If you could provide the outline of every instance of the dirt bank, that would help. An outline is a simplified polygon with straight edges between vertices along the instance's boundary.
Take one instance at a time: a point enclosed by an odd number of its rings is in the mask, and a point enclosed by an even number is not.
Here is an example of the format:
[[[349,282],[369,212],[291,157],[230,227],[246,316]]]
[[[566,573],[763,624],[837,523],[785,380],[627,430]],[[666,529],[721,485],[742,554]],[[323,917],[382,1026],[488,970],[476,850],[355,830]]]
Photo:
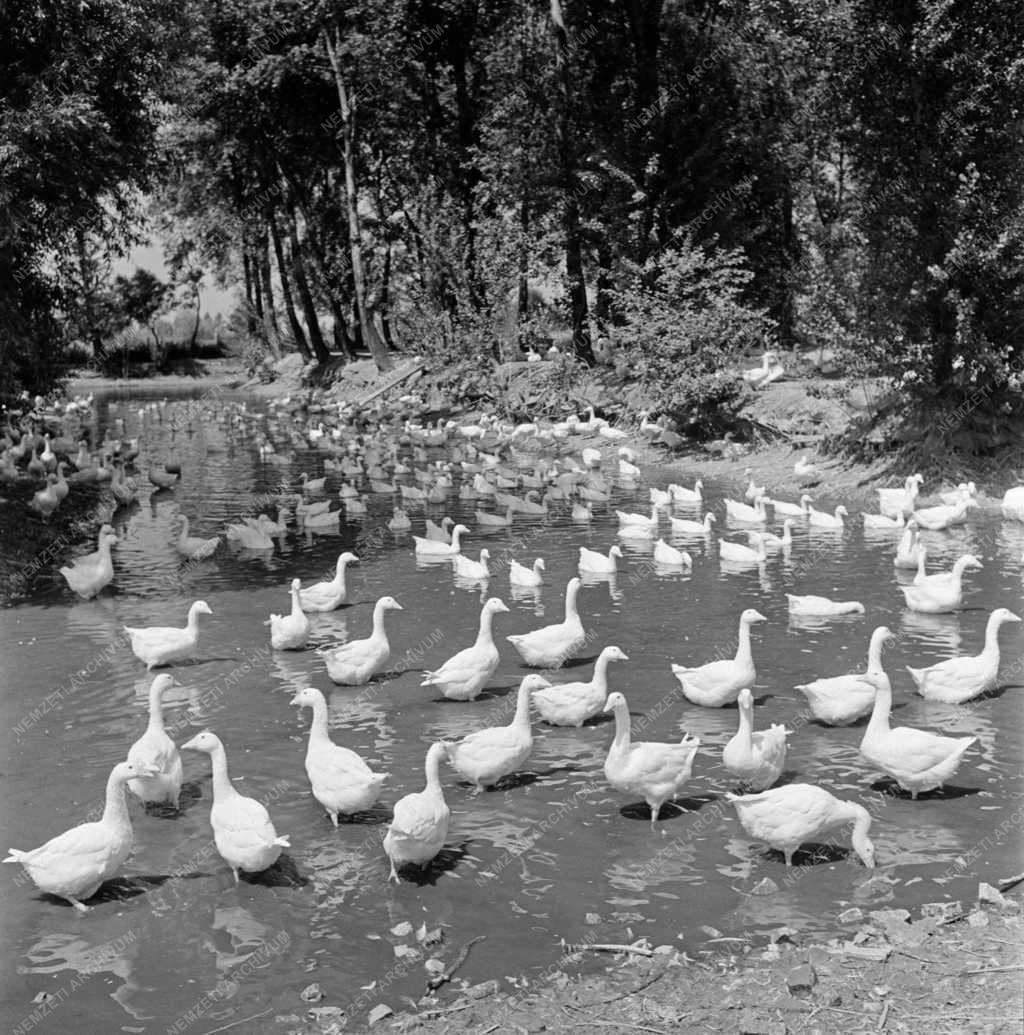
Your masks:
[[[959,903],[936,904],[914,919],[904,910],[847,911],[835,920],[845,935],[820,944],[803,944],[789,928],[777,929],[770,944],[757,946],[722,938],[718,946],[690,954],[673,947],[632,943],[646,955],[570,951],[538,978],[492,979],[472,985],[457,980],[417,1003],[415,1009],[389,1002],[385,986],[371,1011],[349,1018],[344,1009],[326,1001],[304,1013],[277,1014],[264,1030],[310,1035],[336,1035],[343,1031],[371,1030],[428,1033],[643,1032],[739,1032],[757,1035],[840,1032],[1017,1035],[1024,1029],[1024,950],[1019,903],[1011,892],[1004,903],[961,908]],[[599,959],[609,960],[599,971],[585,969]]]

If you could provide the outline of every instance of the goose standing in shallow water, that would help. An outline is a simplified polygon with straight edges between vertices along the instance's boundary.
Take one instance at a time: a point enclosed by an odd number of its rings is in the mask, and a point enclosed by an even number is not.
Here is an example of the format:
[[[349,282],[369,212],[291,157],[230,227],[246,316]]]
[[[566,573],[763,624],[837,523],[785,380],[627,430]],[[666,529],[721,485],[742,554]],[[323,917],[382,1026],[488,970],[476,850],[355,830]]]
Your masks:
[[[492,622],[494,614],[509,612],[509,608],[499,598],[493,597],[487,600],[481,609],[478,633],[475,643],[451,657],[438,670],[425,672],[420,686],[436,686],[446,698],[463,701],[471,700],[478,696],[497,669],[500,657],[493,639]]]
[[[676,797],[691,776],[693,762],[701,739],[687,735],[677,744],[650,742],[632,743],[630,718],[626,698],[621,693],[615,692],[608,696],[604,711],[615,713],[615,735],[604,764],[605,777],[613,788],[626,794],[641,794],[651,811],[651,828],[653,832],[663,804]]]
[[[992,612],[987,622],[984,647],[980,655],[950,658],[930,667],[922,669],[907,668],[916,685],[917,692],[926,699],[949,703],[964,703],[996,687],[1000,660],[1000,652],[998,639],[999,631],[1003,624],[1021,622],[1020,618],[1005,608],[999,608]]]
[[[890,728],[892,693],[890,681],[884,672],[873,672],[864,677],[875,687],[876,695],[873,711],[860,745],[860,754],[869,763],[887,773],[916,800],[919,793],[938,788],[952,778],[962,762],[964,753],[977,741],[978,737],[952,738],[909,727]]]
[[[178,809],[183,773],[182,761],[175,743],[165,731],[163,715],[163,695],[176,683],[169,674],[161,674],[154,679],[149,690],[149,718],[146,731],[129,749],[127,761],[133,764],[139,772],[145,772],[151,775],[133,777],[128,783],[128,789],[144,803],[170,803],[174,808]]]
[[[740,691],[745,687],[752,687],[756,681],[756,673],[751,650],[750,625],[768,620],[754,609],[745,609],[740,616],[737,653],[734,658],[717,660],[698,667],[690,668],[674,664],[670,667],[680,683],[685,697],[693,703],[707,707],[721,707],[737,699]]]
[[[527,633],[507,637],[527,666],[542,668],[559,668],[586,643],[586,635],[577,609],[577,597],[582,582],[577,576],[569,580],[566,588],[564,618],[562,622],[549,625]]]
[[[794,686],[806,697],[812,713],[816,719],[830,725],[844,725],[854,722],[872,711],[875,700],[875,687],[866,679],[869,674],[883,671],[881,657],[883,646],[895,639],[887,627],[881,626],[874,630],[870,639],[867,672],[818,679],[809,683]]]
[[[777,781],[782,773],[785,761],[787,731],[784,725],[772,724],[768,730],[755,732],[753,728],[753,698],[749,688],[743,688],[738,696],[739,726],[737,733],[726,743],[722,757],[723,765],[738,778],[743,787],[752,791],[760,791],[769,787]]]
[[[310,624],[302,607],[300,598],[301,584],[300,579],[295,579],[291,582],[290,593],[292,604],[291,612],[287,615],[271,614],[268,623],[271,629],[271,647],[276,650],[300,650],[305,647],[309,636]]]
[[[333,743],[328,732],[328,707],[322,691],[308,686],[297,692],[291,702],[292,706],[312,708],[312,715],[305,764],[313,795],[327,812],[334,826],[338,826],[338,815],[350,816],[372,808],[379,798],[382,785],[388,774],[376,774],[355,751]]]
[[[430,745],[425,762],[426,785],[423,791],[407,794],[396,802],[393,811],[393,819],[383,840],[383,847],[391,865],[390,878],[400,884],[398,870],[407,865],[423,866],[433,860],[444,846],[449,827],[450,811],[446,803],[440,777],[440,762],[446,755],[446,746],[442,741]]]
[[[517,693],[515,713],[510,725],[485,728],[469,734],[457,742],[444,742],[448,762],[467,780],[475,784],[477,793],[494,785],[504,776],[518,770],[530,756],[533,744],[530,716],[531,693],[548,686],[548,682],[538,674],[529,674],[522,679]]]
[[[100,529],[96,551],[73,560],[70,566],[61,567],[60,572],[71,589],[87,600],[94,597],[113,580],[114,574],[110,551],[112,547],[118,540],[111,526],[104,524]]]
[[[400,604],[391,596],[379,598],[374,606],[371,635],[367,638],[351,641],[332,649],[317,651],[323,656],[329,677],[333,682],[343,685],[362,685],[368,683],[372,676],[383,670],[390,658],[390,646],[385,627],[385,613],[391,610],[403,610]]]
[[[813,840],[837,826],[853,825],[852,840],[853,849],[867,868],[875,868],[875,848],[868,835],[873,820],[863,805],[838,799],[820,787],[808,784],[790,784],[756,794],[739,796],[729,793],[724,796],[734,805],[741,824],[749,836],[764,841],[784,854],[787,867],[792,866],[792,857],[801,844]]]
[[[33,882],[41,891],[65,899],[81,912],[90,910],[81,900],[91,897],[105,881],[113,877],[131,852],[134,841],[125,792],[127,782],[137,777],[156,775],[154,771],[144,769],[126,761],[114,766],[107,780],[105,806],[100,820],[79,825],[55,837],[35,849],[27,851],[11,849],[3,862],[19,862]]]
[[[299,598],[303,610],[307,612],[328,612],[336,609],[347,601],[346,568],[349,563],[358,563],[359,559],[354,553],[346,551],[337,558],[335,575],[332,580],[319,582],[305,589],[300,589]]]
[[[149,669],[179,661],[192,659],[197,649],[199,632],[198,619],[200,615],[213,613],[204,600],[193,603],[189,609],[185,628],[163,627],[135,628],[123,626],[130,639],[132,651]]]
[[[628,657],[616,646],[612,645],[604,648],[597,658],[592,679],[588,682],[579,681],[562,684],[548,684],[545,688],[536,690],[532,696],[533,703],[544,721],[552,725],[580,727],[588,720],[601,712],[608,698],[607,669],[610,662],[616,660],[628,661]]]
[[[210,731],[204,731],[182,745],[182,749],[200,751],[210,756],[212,769],[213,797],[210,819],[218,852],[231,869],[237,884],[240,872],[259,873],[273,865],[280,856],[282,848],[291,847],[287,836],[278,836],[266,808],[257,800],[239,794],[230,780],[225,749],[219,738]]]

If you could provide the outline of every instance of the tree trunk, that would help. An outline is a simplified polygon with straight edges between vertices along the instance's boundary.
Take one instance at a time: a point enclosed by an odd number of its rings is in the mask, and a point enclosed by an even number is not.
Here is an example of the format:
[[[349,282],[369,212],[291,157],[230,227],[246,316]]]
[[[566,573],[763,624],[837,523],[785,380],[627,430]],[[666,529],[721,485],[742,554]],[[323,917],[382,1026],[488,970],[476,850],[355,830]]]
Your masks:
[[[464,48],[457,46],[452,65],[456,104],[458,137],[461,153],[459,164],[460,189],[462,196],[462,230],[464,238],[464,269],[470,306],[475,309],[481,306],[483,293],[479,280],[476,257],[476,242],[475,189],[479,180],[479,174],[474,163],[475,123],[472,102],[468,85],[466,65],[468,54]]]
[[[194,281],[193,284],[195,300],[196,313],[195,320],[189,346],[190,355],[194,357],[195,355],[199,331],[201,323],[201,294],[199,281]]]
[[[390,300],[390,282],[392,267],[392,247],[389,239],[385,246],[385,259],[382,277],[380,313],[381,326],[383,338],[389,350],[396,350],[392,334],[389,314]]]
[[[354,302],[363,339],[370,351],[379,372],[392,369],[392,363],[384,343],[380,340],[366,306],[366,294],[355,170],[355,121],[348,90],[341,68],[338,51],[340,46],[340,31],[333,28],[334,41],[326,30],[322,34],[326,52],[333,70],[342,118],[342,137],[349,239],[354,290]]]
[[[315,358],[321,365],[329,363],[330,355],[321,331],[315,305],[307,276],[297,229],[294,207],[289,203],[285,215],[295,282],[308,328],[311,347]]]
[[[266,218],[270,231],[280,279],[283,300],[289,326],[297,349],[307,362],[312,358],[307,340],[301,324],[297,316],[279,230],[276,221],[276,214],[268,208]]]
[[[522,327],[524,320],[528,317],[529,303],[529,286],[528,277],[529,249],[528,245],[530,220],[529,205],[529,200],[525,190],[520,205],[520,231],[521,235],[518,252],[518,265],[516,315],[516,341],[520,350],[524,351],[525,342]]]
[[[611,316],[611,272],[612,254],[610,245],[607,238],[602,238],[598,245],[597,252],[598,271],[596,280],[595,319],[599,335],[607,335]]]
[[[550,0],[550,11],[555,47],[559,98],[555,129],[560,160],[563,197],[563,231],[565,240],[566,270],[570,297],[573,347],[576,357],[589,364],[595,361],[590,338],[588,305],[583,260],[582,236],[579,205],[575,187],[575,161],[571,125],[571,93],[568,38],[560,0]]]
[[[266,228],[261,228],[257,241],[256,261],[258,265],[261,290],[261,327],[265,341],[275,359],[282,358],[282,349],[272,288]]]

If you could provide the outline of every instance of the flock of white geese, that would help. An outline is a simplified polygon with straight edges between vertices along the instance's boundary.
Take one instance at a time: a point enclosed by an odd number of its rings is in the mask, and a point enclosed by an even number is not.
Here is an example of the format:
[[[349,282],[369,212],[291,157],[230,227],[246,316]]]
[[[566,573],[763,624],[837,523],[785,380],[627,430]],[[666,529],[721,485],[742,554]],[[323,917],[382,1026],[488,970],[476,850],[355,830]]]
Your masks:
[[[593,414],[557,423],[508,425],[483,416],[477,423],[395,421],[372,434],[359,434],[349,410],[323,408],[293,445],[314,448],[322,455],[323,476],[303,477],[293,508],[228,525],[225,538],[247,549],[270,549],[291,520],[310,528],[329,528],[345,516],[364,514],[366,492],[394,494],[391,530],[402,534],[414,526],[407,509],[456,497],[481,501],[475,517],[481,527],[498,527],[563,506],[577,522],[591,521],[594,505],[610,501],[613,481],[636,488],[643,477],[623,432]],[[395,881],[404,867],[429,865],[447,841],[451,816],[442,781],[443,761],[481,792],[522,768],[532,752],[532,712],[548,725],[580,727],[603,712],[614,714],[615,731],[603,768],[610,786],[649,804],[652,824],[688,782],[701,741],[689,735],[677,743],[633,742],[627,699],[608,689],[608,666],[628,658],[618,645],[603,646],[589,680],[552,684],[542,673],[557,670],[589,641],[577,608],[578,576],[566,584],[563,620],[507,639],[526,668],[510,724],[480,729],[458,741],[434,743],[426,753],[424,790],[399,798],[382,844]],[[736,655],[670,667],[685,699],[703,708],[737,705],[738,728],[721,755],[743,794],[726,794],[748,834],[783,852],[787,866],[798,847],[837,827],[852,826],[852,848],[867,868],[876,864],[868,809],[806,782],[775,786],[783,771],[790,731],[778,723],[756,730],[752,692],[757,678],[751,632],[764,616],[750,608],[739,614]],[[164,728],[162,698],[175,680],[163,672],[150,685],[148,726],[110,773],[102,818],[73,828],[30,851],[12,849],[5,862],[20,862],[38,888],[86,910],[86,900],[121,867],[134,844],[126,791],[146,803],[178,804],[183,776],[181,753]],[[871,634],[866,671],[816,680],[797,687],[819,722],[841,726],[869,716],[859,750],[868,771],[883,771],[914,797],[948,783],[976,739],[891,725],[892,688],[881,658],[891,631],[881,626]],[[965,523],[977,502],[973,485],[960,485],[926,508],[917,506],[922,477],[912,474],[901,487],[879,490],[879,513],[863,514],[864,527],[894,532],[894,566],[917,571],[912,583],[900,587],[908,609],[928,613],[948,613],[961,607],[964,576],[982,562],[964,554],[949,571],[928,572],[919,530],[941,530]],[[8,425],[0,468],[5,479],[44,478],[42,493],[69,489],[66,466],[87,481],[109,481],[118,501],[138,489],[129,472],[139,443],[119,438],[120,423],[95,456],[83,444],[62,455],[49,432]],[[264,804],[238,793],[229,776],[225,747],[213,732],[203,731],[179,747],[210,755],[214,787],[210,820],[218,852],[233,872],[257,873],[273,865],[290,840],[278,834]],[[791,530],[798,522],[842,536],[849,515],[845,507],[820,512],[806,493],[797,502],[771,498],[751,479],[742,500],[724,499],[726,523],[744,540],[718,539],[722,566],[760,565],[792,546]],[[335,824],[378,802],[386,777],[328,735],[328,705],[320,690],[307,686],[290,703],[312,711],[305,765],[313,796]],[[700,484],[650,489],[650,513],[617,512],[619,538],[652,540],[654,564],[686,569],[694,563],[689,553],[660,538],[663,527],[677,540],[711,540],[716,520]],[[1021,619],[1000,606],[989,614],[982,653],[909,670],[919,695],[957,705],[997,687],[1001,625]],[[499,667],[492,621],[509,608],[492,596],[482,604],[476,639],[422,678],[448,699],[475,700]],[[335,684],[359,687],[387,670],[391,650],[386,617],[402,605],[388,595],[376,600],[368,635],[319,652]],[[267,619],[273,650],[303,650],[309,639],[308,612],[330,611],[347,603],[346,569],[359,558],[344,551],[332,578],[304,588],[298,578],[290,583],[291,611]],[[200,616],[212,614],[205,601],[194,602],[183,627],[126,628],[134,655],[151,670],[194,658],[200,641]],[[450,564],[461,578],[485,580],[492,574],[486,548],[475,559],[463,553],[464,524],[426,522],[413,541],[416,557]],[[113,527],[102,525],[95,550],[60,569],[71,591],[90,599],[115,580]],[[224,403],[209,416],[254,430],[261,458],[274,463],[278,449],[243,403]],[[790,614],[824,617],[865,611],[860,602],[789,595]],[[220,537],[194,538],[184,517],[175,546],[185,559],[207,558],[220,547]],[[579,574],[613,574],[623,553],[616,543],[606,553],[580,548]],[[541,586],[546,576],[544,560],[510,563],[506,574],[513,589]],[[1003,517],[1024,522],[1024,486],[1006,493]],[[154,487],[174,485],[181,471],[170,465],[147,471]],[[806,457],[793,468],[798,476],[814,476],[814,464]],[[445,460],[430,460],[430,446],[445,447]],[[329,478],[341,509],[326,492]]]

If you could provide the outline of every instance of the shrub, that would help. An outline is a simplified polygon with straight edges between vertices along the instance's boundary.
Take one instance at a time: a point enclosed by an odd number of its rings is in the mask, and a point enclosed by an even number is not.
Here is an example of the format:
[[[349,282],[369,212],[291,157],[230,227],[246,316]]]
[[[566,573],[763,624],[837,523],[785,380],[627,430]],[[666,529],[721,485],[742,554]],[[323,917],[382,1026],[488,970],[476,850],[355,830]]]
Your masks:
[[[744,297],[753,275],[741,250],[705,249],[689,239],[653,258],[636,275],[632,284],[615,292],[615,304],[625,323],[616,333],[628,351],[636,377],[654,410],[673,419],[679,428],[697,436],[713,435],[732,425],[748,392],[737,365],[737,356],[752,347],[762,348],[775,329],[765,310],[748,305]]]

